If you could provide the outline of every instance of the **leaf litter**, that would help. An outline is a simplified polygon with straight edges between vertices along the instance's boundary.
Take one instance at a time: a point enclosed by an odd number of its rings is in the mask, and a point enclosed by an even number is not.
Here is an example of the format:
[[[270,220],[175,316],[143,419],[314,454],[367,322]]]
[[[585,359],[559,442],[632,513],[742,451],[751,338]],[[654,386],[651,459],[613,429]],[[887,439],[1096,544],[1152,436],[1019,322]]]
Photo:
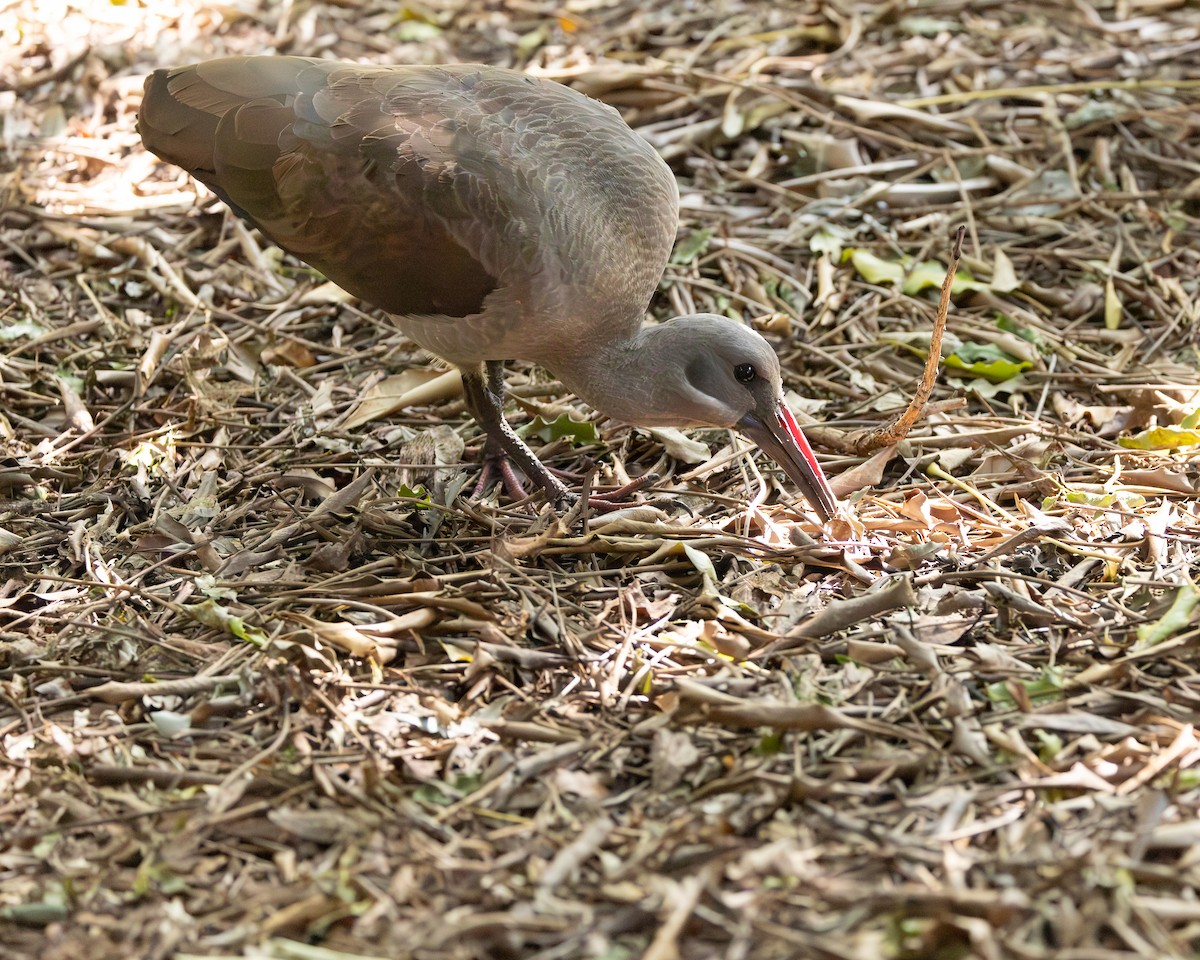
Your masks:
[[[2,136],[0,238],[0,929],[8,957],[1020,957],[1187,957],[1200,950],[1197,620],[1200,234],[1197,211],[1200,22],[1186,2],[939,3],[905,12],[880,4],[452,4],[78,3],[0,4]],[[468,499],[481,442],[453,385],[385,320],[263,242],[196,185],[141,150],[132,122],[147,70],[221,54],[270,51],[387,62],[489,61],[556,78],[612,103],[673,163],[682,191],[681,240],[652,309],[656,317],[705,309],[757,324],[779,346],[789,394],[850,509],[823,532],[794,503],[774,468],[721,430],[666,437],[598,421],[542,371],[517,363],[510,374],[517,419],[545,462],[606,487],[655,471],[651,502],[604,516],[561,518],[514,503]],[[938,383],[923,420],[886,449],[858,455],[845,438],[877,428],[908,404],[925,363],[951,236],[968,227]]]

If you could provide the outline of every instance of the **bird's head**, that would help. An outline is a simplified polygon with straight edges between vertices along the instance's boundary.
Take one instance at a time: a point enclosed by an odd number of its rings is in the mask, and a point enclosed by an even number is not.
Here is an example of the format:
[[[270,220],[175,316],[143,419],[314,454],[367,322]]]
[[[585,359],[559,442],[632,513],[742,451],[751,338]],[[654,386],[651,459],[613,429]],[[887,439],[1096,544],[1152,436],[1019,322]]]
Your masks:
[[[624,410],[609,414],[641,426],[711,426],[735,428],[759,444],[782,468],[821,516],[828,520],[836,514],[837,501],[812,450],[784,400],[779,360],[768,342],[752,329],[727,318],[700,313],[644,328],[626,364]],[[607,413],[604,405],[595,404]]]

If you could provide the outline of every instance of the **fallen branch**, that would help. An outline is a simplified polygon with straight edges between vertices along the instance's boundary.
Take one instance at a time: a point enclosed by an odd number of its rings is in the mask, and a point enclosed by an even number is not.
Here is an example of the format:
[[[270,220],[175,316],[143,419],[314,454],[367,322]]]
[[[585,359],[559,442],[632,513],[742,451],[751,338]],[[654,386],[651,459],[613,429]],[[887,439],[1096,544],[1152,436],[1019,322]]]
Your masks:
[[[860,431],[849,434],[844,438],[843,446],[857,455],[866,455],[880,448],[893,445],[906,437],[909,431],[921,416],[932,393],[940,360],[941,346],[948,315],[951,290],[961,255],[961,250],[965,234],[965,227],[960,226],[957,232],[944,279],[941,288],[939,306],[932,333],[929,351],[924,369],[915,394],[905,410],[886,425],[867,431]]]

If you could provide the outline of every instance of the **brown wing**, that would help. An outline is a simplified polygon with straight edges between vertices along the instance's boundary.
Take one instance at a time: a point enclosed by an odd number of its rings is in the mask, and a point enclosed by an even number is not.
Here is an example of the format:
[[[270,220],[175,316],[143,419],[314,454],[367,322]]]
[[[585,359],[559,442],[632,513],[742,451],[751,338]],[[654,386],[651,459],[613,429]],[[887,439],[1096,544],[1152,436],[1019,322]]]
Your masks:
[[[404,328],[419,342],[449,358],[535,356],[555,351],[549,340],[598,336],[614,324],[636,330],[669,256],[675,233],[677,194],[674,178],[650,145],[631,131],[614,109],[555,83],[481,65],[371,67],[291,57],[255,57],[211,61],[150,76],[138,121],[144,142],[159,156],[185,167],[277,242],[353,293],[393,313],[483,317],[448,330],[430,319],[409,321]]]
[[[497,278],[480,261],[479,251],[455,236],[446,218],[425,196],[428,177],[448,176],[449,158],[438,153],[439,127],[447,118],[437,115],[383,113],[386,87],[405,83],[402,68],[358,68],[300,57],[220,59],[149,76],[138,128],[147,147],[162,158],[182,166],[277,243],[349,291],[395,314],[424,313],[460,316],[478,312],[486,295],[497,286]]]

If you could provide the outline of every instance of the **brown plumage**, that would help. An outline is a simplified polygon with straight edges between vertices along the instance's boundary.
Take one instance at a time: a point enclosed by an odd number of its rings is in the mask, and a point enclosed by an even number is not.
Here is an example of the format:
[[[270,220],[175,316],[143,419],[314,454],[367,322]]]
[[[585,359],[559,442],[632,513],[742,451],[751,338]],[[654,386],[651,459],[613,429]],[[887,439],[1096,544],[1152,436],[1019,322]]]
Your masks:
[[[528,359],[549,368],[576,394],[608,416],[638,425],[739,427],[774,455],[824,518],[837,506],[823,474],[782,400],[778,361],[766,341],[742,325],[707,314],[643,327],[644,313],[669,256],[677,228],[677,187],[667,164],[611,108],[558,84],[487,66],[366,66],[294,57],[252,57],[215,60],[150,75],[139,115],[139,131],[149,150],[189,171],[279,246],[315,267],[346,290],[388,311],[411,339],[462,369],[467,403],[488,434],[488,455],[508,455],[556,501],[570,494],[512,431],[502,416],[502,361]]]

